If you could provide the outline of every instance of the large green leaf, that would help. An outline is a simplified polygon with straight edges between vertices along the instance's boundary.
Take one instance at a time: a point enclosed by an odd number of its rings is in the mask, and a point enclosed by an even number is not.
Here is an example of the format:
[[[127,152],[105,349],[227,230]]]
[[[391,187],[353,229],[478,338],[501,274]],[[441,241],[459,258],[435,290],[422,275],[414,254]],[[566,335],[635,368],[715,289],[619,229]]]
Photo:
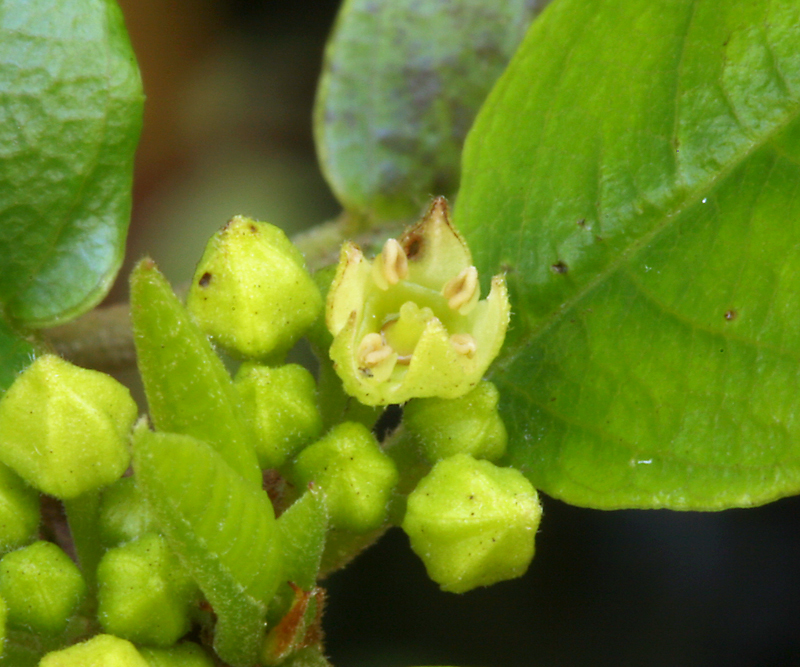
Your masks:
[[[97,303],[106,293],[121,263],[130,212],[132,163],[141,124],[142,92],[139,74],[118,7],[113,0],[3,0],[0,4],[0,300],[9,316],[33,326],[45,326],[74,317]]]
[[[758,504],[800,491],[800,75],[800,4],[793,0],[722,2],[713,0],[558,0],[543,13],[487,102],[467,142],[456,220],[472,245],[480,270],[508,270],[514,313],[508,343],[491,375],[502,393],[502,411],[510,432],[510,459],[543,491],[575,504],[604,508],[639,507],[710,509]]]
[[[522,38],[533,15],[545,2],[541,0],[505,0],[499,3],[480,0],[347,0],[342,7],[328,47],[315,110],[316,141],[322,168],[337,197],[347,209],[380,219],[415,214],[432,195],[447,195],[457,190],[462,143],[478,109]]]

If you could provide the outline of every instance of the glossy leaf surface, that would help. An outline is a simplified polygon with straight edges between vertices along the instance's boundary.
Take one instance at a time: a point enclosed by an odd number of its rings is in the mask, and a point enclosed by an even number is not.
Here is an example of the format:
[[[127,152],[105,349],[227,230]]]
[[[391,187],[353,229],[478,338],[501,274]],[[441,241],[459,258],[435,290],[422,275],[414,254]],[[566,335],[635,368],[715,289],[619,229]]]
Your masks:
[[[460,154],[463,141],[481,103],[515,50],[537,8],[545,3],[534,0],[507,0],[501,3],[478,0],[348,0],[342,7],[326,52],[325,67],[319,86],[315,112],[316,142],[322,168],[337,197],[348,210],[383,219],[417,213],[432,195],[451,195],[458,186]]]
[[[800,491],[800,414],[798,410],[800,343],[800,165],[800,5],[786,0],[722,3],[710,0],[558,0],[541,15],[481,113],[465,149],[463,182],[455,222],[468,239],[482,275],[507,270],[514,314],[506,347],[490,375],[501,391],[501,410],[510,434],[509,457],[543,491],[572,503],[600,508],[643,507],[710,509],[759,504]]]
[[[18,373],[28,366],[33,360],[36,354],[34,347],[24,338],[16,332],[4,321],[0,318],[0,393],[6,390],[13,382]]]
[[[9,316],[33,326],[47,326],[76,316],[96,304],[106,293],[121,263],[130,213],[133,157],[140,131],[143,96],[139,74],[120,11],[114,0],[5,0],[0,5],[0,300]]]
[[[278,531],[272,506],[265,492],[246,482],[207,444],[188,436],[154,432],[139,427],[134,438],[134,468],[138,485],[145,496],[159,527],[212,606],[218,618],[214,636],[214,647],[220,657],[235,667],[248,667],[255,663],[263,641],[266,606],[276,591],[280,580],[282,567]]]

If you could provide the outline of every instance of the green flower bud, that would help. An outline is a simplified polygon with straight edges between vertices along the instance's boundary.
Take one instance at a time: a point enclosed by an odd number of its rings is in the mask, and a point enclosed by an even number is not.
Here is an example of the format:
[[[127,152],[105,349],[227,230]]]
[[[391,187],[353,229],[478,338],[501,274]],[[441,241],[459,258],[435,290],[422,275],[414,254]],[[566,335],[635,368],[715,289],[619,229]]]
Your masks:
[[[146,501],[136,485],[134,476],[122,478],[110,486],[103,490],[99,512],[99,536],[103,545],[107,547],[114,547],[135,539],[154,529],[153,520]]]
[[[110,635],[98,635],[87,641],[65,649],[49,653],[39,662],[39,667],[150,667],[147,662],[130,642]]]
[[[534,553],[534,539],[541,515],[541,509],[536,492],[526,478],[516,469],[498,467],[487,461],[478,461],[465,454],[458,455],[439,461],[408,497],[407,510],[402,527],[409,537],[412,549],[423,560],[429,576],[441,586],[442,590],[458,593],[520,576],[525,573]]]
[[[62,499],[69,499],[113,482],[121,476],[129,465],[130,455],[128,446],[129,434],[137,415],[137,407],[126,388],[111,377],[102,373],[77,367],[53,355],[45,355],[40,357],[19,376],[0,401],[0,461],[14,469],[22,478],[41,491]]]
[[[322,308],[322,300],[318,288],[306,270],[303,257],[278,227],[237,215],[211,239],[196,271],[186,304],[203,330],[220,345],[233,353],[253,358],[261,358],[287,351],[314,321]]]
[[[8,624],[52,635],[60,633],[66,629],[68,621],[82,601],[86,593],[86,585],[79,570],[68,556],[54,543],[39,541],[29,546],[5,555],[0,561],[0,595],[8,606]]]
[[[198,598],[199,589],[170,551],[164,538],[157,534],[151,533],[120,547],[110,549],[103,557],[97,570],[98,592],[98,620],[105,631],[133,642],[158,646],[172,645],[190,629],[190,604]]]
[[[477,384],[501,348],[508,324],[510,309],[504,277],[494,277],[489,297],[481,302],[478,275],[466,243],[450,223],[446,201],[438,197],[421,221],[397,240],[390,239],[374,262],[367,261],[356,244],[348,243],[343,246],[338,270],[327,299],[326,324],[335,338],[329,352],[347,392],[369,406],[402,403],[414,397],[454,398],[465,394]]]
[[[214,662],[202,647],[192,642],[185,642],[170,648],[160,648],[140,647],[139,651],[151,667],[214,667]]]
[[[242,399],[243,408],[255,435],[256,452],[262,469],[274,468],[281,465],[304,445],[319,437],[322,431],[322,420],[317,405],[316,386],[313,376],[302,366],[291,364],[276,368],[247,363],[240,367],[234,383]]]
[[[36,538],[40,521],[39,492],[27,484],[7,466],[0,464],[0,552],[6,552],[20,547],[31,542]]]
[[[432,462],[461,453],[469,454],[475,458],[498,459],[506,452],[507,432],[497,410],[499,394],[493,383],[482,380],[475,389],[461,397],[454,399],[427,398],[410,401],[403,409],[403,422],[410,434],[414,435],[421,445],[428,459]]]
[[[398,474],[395,464],[381,449],[371,432],[360,423],[348,422],[332,428],[322,439],[303,450],[297,458],[291,471],[291,477],[301,488],[312,482],[323,490],[330,515],[331,524],[337,528],[358,533],[378,528],[386,519],[387,507],[392,491],[398,480]]]

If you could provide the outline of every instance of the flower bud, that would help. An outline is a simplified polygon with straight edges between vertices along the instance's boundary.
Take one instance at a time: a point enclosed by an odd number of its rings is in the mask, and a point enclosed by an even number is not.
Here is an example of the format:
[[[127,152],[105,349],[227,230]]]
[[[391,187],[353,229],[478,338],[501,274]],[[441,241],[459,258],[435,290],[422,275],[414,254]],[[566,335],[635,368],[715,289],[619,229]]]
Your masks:
[[[187,300],[187,305],[202,329],[220,345],[235,354],[251,358],[262,358],[287,351],[314,321],[322,308],[322,300],[318,288],[306,270],[303,257],[278,227],[237,215],[211,239],[197,268]]]
[[[68,556],[54,543],[38,541],[31,545],[5,555],[0,561],[0,595],[7,604],[9,626],[28,628],[53,636],[65,630],[69,620],[86,594],[86,585],[79,570]]]
[[[214,667],[214,661],[202,647],[192,642],[187,641],[171,648],[162,648],[140,647],[139,651],[146,660],[150,667]]]
[[[541,509],[536,492],[526,478],[516,469],[498,467],[487,461],[478,461],[465,454],[458,455],[439,461],[408,497],[407,510],[402,526],[410,539],[412,549],[423,560],[429,576],[441,586],[442,590],[459,593],[523,575],[534,555],[534,539],[541,515]]]
[[[465,394],[477,384],[502,346],[509,320],[510,309],[504,277],[495,276],[488,299],[481,301],[477,269],[473,266],[469,248],[450,222],[446,201],[438,197],[420,222],[411,228],[398,240],[390,239],[379,256],[371,263],[365,259],[359,248],[351,242],[343,245],[339,267],[327,297],[326,323],[334,338],[330,354],[346,391],[363,403],[370,405],[399,404],[416,397],[454,398]]]
[[[148,663],[130,642],[112,635],[98,635],[87,641],[65,649],[49,653],[39,662],[39,667],[150,667]]]
[[[115,547],[135,539],[154,529],[154,523],[146,502],[135,482],[135,478],[131,476],[122,478],[103,490],[100,503],[98,527],[100,540],[105,547]]]
[[[98,620],[105,631],[133,642],[157,646],[170,646],[190,629],[190,604],[200,594],[196,585],[170,551],[163,537],[154,533],[150,533],[121,547],[109,549],[103,557],[97,570],[98,592]]]
[[[40,490],[61,499],[71,499],[88,491],[111,483],[120,477],[128,466],[130,459],[128,444],[130,430],[137,415],[137,407],[126,388],[111,377],[100,372],[79,368],[51,354],[40,357],[19,376],[0,401],[0,460],[13,469],[25,480]]]
[[[28,485],[13,471],[5,465],[0,464],[0,552],[6,552],[20,547],[36,539],[40,518],[40,507],[39,494],[36,489]]]
[[[319,437],[322,431],[322,420],[317,405],[316,386],[313,376],[302,366],[291,364],[276,368],[246,363],[239,368],[234,385],[242,398],[243,410],[252,427],[257,455],[262,469],[274,468],[281,465],[304,445]]]
[[[507,432],[497,410],[499,395],[497,389],[491,382],[481,381],[475,389],[461,397],[453,399],[428,398],[411,400],[403,409],[403,422],[408,432],[416,437],[431,462],[461,453],[468,454],[475,458],[495,460],[504,455],[507,441]]]
[[[348,422],[332,428],[322,439],[303,450],[296,459],[291,471],[291,476],[298,486],[305,486],[312,482],[323,490],[330,515],[331,524],[337,528],[358,533],[378,528],[386,519],[387,505],[392,491],[398,480],[398,474],[395,464],[380,448],[372,433],[360,423]]]

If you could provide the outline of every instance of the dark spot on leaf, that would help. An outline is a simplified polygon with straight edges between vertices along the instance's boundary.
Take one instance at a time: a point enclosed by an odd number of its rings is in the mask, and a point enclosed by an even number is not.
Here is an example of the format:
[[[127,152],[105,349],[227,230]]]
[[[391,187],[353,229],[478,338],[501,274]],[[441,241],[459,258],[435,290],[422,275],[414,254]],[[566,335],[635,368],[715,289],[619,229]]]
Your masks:
[[[506,274],[510,274],[515,273],[516,269],[514,266],[508,263],[504,263],[500,265],[500,271]]]
[[[208,286],[212,278],[212,274],[206,271],[201,277],[198,282],[198,286],[203,288]]]
[[[595,240],[599,242],[602,242],[604,240],[601,236],[597,235],[595,235]]]
[[[738,314],[736,310],[731,309],[725,312],[724,316],[727,321],[731,321],[737,318]]]
[[[551,268],[554,273],[561,274],[566,274],[568,271],[568,267],[563,261],[559,260],[559,261],[552,265]]]
[[[251,223],[249,226],[250,231],[253,233],[257,233],[258,231],[256,225]]]
[[[576,224],[581,227],[584,228],[586,227],[586,219],[584,218],[582,218],[578,220]]]

